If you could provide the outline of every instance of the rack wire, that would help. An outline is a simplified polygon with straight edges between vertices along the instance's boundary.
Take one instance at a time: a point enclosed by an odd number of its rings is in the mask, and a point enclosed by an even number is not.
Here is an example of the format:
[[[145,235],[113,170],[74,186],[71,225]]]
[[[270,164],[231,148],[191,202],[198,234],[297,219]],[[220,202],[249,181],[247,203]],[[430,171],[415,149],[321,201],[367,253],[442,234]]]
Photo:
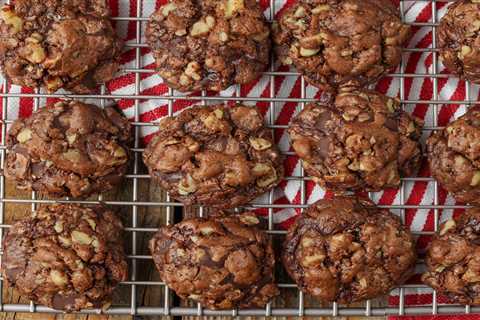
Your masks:
[[[204,310],[201,305],[191,306],[184,306],[161,281],[141,280],[140,268],[145,260],[153,268],[151,257],[140,248],[139,238],[143,233],[152,234],[157,228],[139,223],[139,209],[146,207],[159,207],[165,209],[166,224],[174,223],[175,211],[182,209],[182,204],[172,201],[168,195],[161,201],[143,201],[139,189],[141,183],[149,179],[141,163],[142,147],[140,133],[142,127],[156,126],[156,123],[140,121],[140,101],[146,99],[159,99],[167,101],[168,115],[172,115],[174,102],[180,100],[189,100],[204,104],[213,101],[263,102],[268,104],[269,110],[267,118],[268,126],[273,130],[283,130],[288,126],[275,124],[275,110],[277,103],[286,102],[297,103],[301,110],[307,102],[316,101],[307,95],[306,82],[301,78],[301,94],[299,98],[280,97],[275,95],[275,80],[277,76],[292,77],[299,77],[297,72],[280,72],[276,70],[273,60],[269,70],[263,74],[269,81],[269,97],[246,97],[241,95],[241,90],[237,87],[232,97],[209,96],[204,92],[198,96],[183,96],[169,88],[167,95],[158,96],[141,94],[141,74],[151,73],[155,70],[144,68],[141,50],[147,47],[142,38],[147,16],[142,16],[142,4],[148,0],[136,0],[136,11],[131,16],[112,18],[119,23],[135,23],[135,39],[126,43],[126,48],[135,52],[134,67],[121,69],[121,74],[133,74],[135,79],[134,94],[105,94],[105,88],[98,94],[84,95],[32,93],[9,92],[7,80],[3,81],[2,104],[0,151],[0,167],[3,171],[5,163],[7,126],[14,121],[8,117],[8,104],[11,99],[25,98],[32,99],[36,110],[44,98],[62,98],[95,99],[103,106],[107,99],[128,99],[134,101],[134,118],[132,123],[134,127],[135,143],[132,149],[134,156],[132,169],[126,177],[128,183],[132,183],[132,193],[130,199],[105,200],[101,196],[97,199],[81,201],[75,200],[76,203],[91,204],[103,203],[107,205],[126,208],[130,215],[130,221],[125,229],[131,241],[128,256],[130,263],[130,279],[122,284],[130,293],[130,300],[120,305],[115,304],[105,313],[110,314],[129,315],[197,316],[204,315],[243,316],[367,316],[461,313],[480,312],[480,307],[474,307],[439,303],[434,290],[432,303],[412,306],[405,304],[405,293],[407,289],[429,289],[423,284],[408,284],[398,288],[399,305],[391,305],[377,301],[369,301],[356,306],[349,306],[333,304],[329,306],[312,305],[292,282],[277,283],[282,291],[289,290],[296,293],[295,305],[280,306],[274,301],[262,309],[234,310]],[[450,2],[454,0],[400,0],[401,19],[406,23],[419,28],[428,28],[432,30],[432,45],[428,48],[405,48],[401,64],[396,72],[389,74],[395,81],[399,81],[399,96],[403,106],[426,104],[433,113],[433,123],[424,127],[425,136],[442,127],[437,124],[438,108],[444,104],[469,106],[476,103],[471,96],[471,84],[466,82],[466,99],[453,101],[440,99],[438,91],[438,81],[452,75],[438,73],[438,52],[436,45],[435,29],[439,20],[437,5],[442,2]],[[431,177],[403,178],[400,193],[400,203],[381,207],[390,209],[405,219],[405,213],[407,209],[433,210],[435,231],[438,227],[441,210],[464,209],[468,206],[442,204],[439,200],[439,187]],[[274,224],[274,210],[288,208],[301,210],[307,207],[306,198],[306,185],[311,179],[305,177],[303,171],[297,176],[287,176],[285,180],[292,180],[301,182],[301,200],[299,204],[273,204],[274,195],[272,190],[268,196],[268,203],[254,203],[247,205],[247,209],[266,209],[268,222],[266,232],[277,240],[286,232]],[[72,202],[70,199],[55,200],[39,198],[33,192],[29,198],[7,196],[5,178],[0,171],[0,239],[10,224],[5,223],[6,205],[30,205],[33,211],[38,204],[65,202]],[[434,183],[434,204],[406,205],[405,196],[406,184],[417,182]],[[430,78],[433,84],[433,96],[431,100],[407,99],[405,95],[405,80],[409,78]],[[411,53],[431,54],[433,62],[431,72],[421,74],[405,73],[405,55]],[[3,303],[3,279],[0,279],[0,312],[59,312],[33,303],[22,304]],[[406,6],[415,2],[430,3],[433,17],[427,22],[408,21],[406,17]],[[139,287],[159,287],[164,298],[147,305],[141,303],[138,295]],[[272,18],[280,1],[270,0],[269,17]],[[433,231],[413,231],[413,235],[431,235]],[[99,310],[87,310],[82,313],[99,313]],[[285,151],[284,155],[293,156],[293,152]],[[199,208],[199,214],[203,216],[203,208]]]

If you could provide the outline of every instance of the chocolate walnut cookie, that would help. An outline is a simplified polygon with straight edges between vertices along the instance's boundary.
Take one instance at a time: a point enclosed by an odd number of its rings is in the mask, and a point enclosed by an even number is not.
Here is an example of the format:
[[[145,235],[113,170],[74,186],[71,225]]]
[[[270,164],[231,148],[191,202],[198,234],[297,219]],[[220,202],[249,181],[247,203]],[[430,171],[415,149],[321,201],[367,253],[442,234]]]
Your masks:
[[[205,89],[217,91],[223,90],[233,84],[245,84],[259,77],[269,63],[269,55],[271,43],[269,37],[269,27],[256,0],[171,0],[152,15],[146,29],[147,40],[153,51],[159,75],[167,82],[169,86],[180,91],[188,91]]]
[[[480,136],[480,104],[470,108],[465,115],[447,125],[445,129],[435,132],[427,141],[427,145],[428,157],[432,176],[447,190],[453,194],[457,201],[468,203],[480,204],[480,147],[478,143]]]
[[[109,20],[109,9],[105,0],[45,0],[41,1],[29,0],[16,0],[13,5],[4,5],[0,11],[0,65],[7,77],[15,84],[36,88],[43,87],[52,92],[62,88],[78,93],[89,93],[99,84],[111,79],[119,67],[119,57],[122,45]]]
[[[400,219],[386,210],[377,208],[370,200],[358,199],[353,197],[339,196],[330,200],[324,199],[310,206],[297,220],[288,231],[284,246],[283,257],[284,267],[302,291],[313,296],[322,302],[349,303],[373,298],[385,294],[408,279],[414,269],[416,257],[414,241],[408,229],[400,223]]]
[[[437,30],[437,42],[444,65],[452,72],[459,75],[472,82],[480,84],[480,1],[476,0],[461,0],[454,3],[448,8],[448,12],[441,20]]]
[[[263,307],[274,297],[278,294],[278,289],[274,281],[274,256],[272,246],[265,234],[253,226],[260,222],[253,214],[248,213],[241,216],[233,216],[214,219],[196,218],[185,220],[175,225],[162,227],[150,242],[150,247],[154,261],[160,273],[161,279],[182,298],[195,300],[210,309],[221,309]]]
[[[331,101],[325,104],[310,104],[291,121],[289,132],[295,152],[303,161],[304,168],[313,179],[323,187],[334,190],[357,190],[378,191],[390,187],[397,187],[400,183],[400,177],[413,175],[420,165],[422,156],[420,141],[422,122],[418,120],[401,110],[398,100],[389,98],[373,91],[361,90],[346,91],[344,90]]]
[[[463,214],[452,220],[448,220],[440,226],[439,231],[434,237],[428,248],[426,259],[427,271],[422,277],[423,281],[441,294],[445,295],[453,302],[465,304],[480,304],[480,208],[475,207],[469,209]]]
[[[123,249],[121,233],[123,228],[119,219],[109,210],[100,206],[89,207],[70,204],[57,204],[48,206],[41,206],[32,217],[18,221],[8,231],[3,243],[4,252],[2,260],[3,278],[21,294],[37,303],[69,312],[87,308],[109,308],[112,291],[119,282],[127,279],[128,268]]]
[[[108,191],[120,183],[128,167],[129,156],[128,145],[131,139],[131,128],[127,119],[112,107],[107,107],[103,110],[93,105],[86,104],[76,101],[60,101],[42,108],[27,118],[16,120],[9,130],[7,140],[7,153],[5,169],[4,173],[6,177],[15,181],[19,189],[33,190],[54,197],[72,196],[77,197],[86,197],[92,194]]]
[[[264,126],[264,119],[255,108],[238,105],[227,107],[223,105],[214,106],[198,106],[185,110],[177,116],[165,118],[160,122],[158,134],[151,140],[144,153],[144,161],[153,179],[174,198],[188,205],[206,205],[222,208],[231,208],[245,204],[277,185],[283,176],[282,159],[273,139],[272,132]]]
[[[399,12],[389,0],[301,0],[283,14],[273,29],[276,52],[282,63],[289,65],[293,64],[305,77],[310,84],[325,89],[335,89],[342,86],[364,86],[377,80],[391,69],[396,67],[401,60],[401,48],[409,36],[410,28],[402,23],[399,17]]]

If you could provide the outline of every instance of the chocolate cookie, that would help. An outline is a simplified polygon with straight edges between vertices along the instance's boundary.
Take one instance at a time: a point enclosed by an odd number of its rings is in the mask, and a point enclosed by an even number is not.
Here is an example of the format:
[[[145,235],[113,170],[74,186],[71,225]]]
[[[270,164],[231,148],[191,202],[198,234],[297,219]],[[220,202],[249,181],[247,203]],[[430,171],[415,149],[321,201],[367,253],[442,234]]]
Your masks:
[[[128,120],[119,113],[112,107],[107,107],[103,110],[93,105],[86,104],[76,101],[60,101],[54,104],[50,104],[34,113],[28,118],[15,120],[8,133],[7,142],[7,154],[4,174],[8,178],[15,181],[19,189],[33,190],[54,197],[72,196],[77,197],[86,197],[92,194],[108,191],[120,183],[128,168],[129,154],[128,144],[131,139],[131,128]]]
[[[373,91],[362,90],[342,91],[330,102],[323,104],[319,103],[307,105],[303,111],[292,120],[289,130],[293,148],[297,154],[303,161],[304,167],[309,175],[313,176],[314,180],[323,187],[334,190],[357,190],[378,191],[390,187],[398,187],[400,183],[400,177],[413,175],[421,163],[421,146],[419,140],[421,133],[422,121],[414,118],[400,109],[400,104],[398,100],[389,98]]]
[[[15,84],[35,88],[44,87],[50,92],[63,88],[78,93],[87,93],[93,91],[97,85],[111,79],[117,71],[122,44],[116,35],[109,19],[109,9],[105,0],[45,0],[41,1],[29,0],[16,0],[13,5],[4,5],[0,11],[0,65],[7,78]]]
[[[188,91],[205,89],[209,90],[220,91],[234,84],[245,84],[258,78],[268,65],[271,44],[269,27],[260,7],[255,0],[170,0],[152,15],[146,29],[146,37],[155,57],[157,69],[159,74],[169,86],[180,91]]]
[[[185,220],[173,226],[164,226],[158,231],[150,242],[150,250],[162,280],[183,299],[191,299],[201,303],[203,307],[210,309],[222,309],[264,307],[279,292],[274,280],[274,256],[271,244],[266,235],[252,225],[258,224],[259,220],[252,214],[245,214],[241,216],[222,217],[215,219],[195,218]]]
[[[426,260],[427,272],[423,274],[422,279],[426,284],[432,287],[441,294],[446,296],[453,302],[465,304],[480,304],[480,208],[475,207],[469,209],[457,218],[447,221],[440,226],[439,231],[434,237],[427,250]]]
[[[185,110],[176,117],[165,118],[160,122],[159,131],[146,148],[143,157],[152,178],[174,198],[188,205],[205,205],[223,208],[231,208],[245,204],[276,186],[283,177],[282,159],[273,139],[272,132],[264,126],[264,119],[255,108],[238,105],[227,107],[223,105],[214,106],[198,106]]]
[[[402,46],[409,37],[410,27],[401,23],[398,11],[390,0],[301,0],[285,11],[273,29],[275,49],[278,56],[282,63],[289,65],[293,64],[304,76],[309,83],[323,89],[335,89],[342,86],[364,86],[377,80],[400,63]]]
[[[32,217],[18,221],[8,231],[3,243],[2,270],[4,278],[22,295],[35,302],[52,308],[70,312],[88,308],[108,308],[111,302],[111,294],[118,282],[127,280],[128,268],[123,249],[121,233],[123,228],[119,219],[109,210],[100,206],[89,207],[70,204],[56,204],[48,206],[41,206]]]
[[[405,282],[413,272],[416,258],[415,245],[409,230],[401,224],[400,219],[386,210],[377,208],[370,200],[344,196],[339,196],[332,199],[321,200],[308,208],[297,220],[288,231],[284,245],[283,262],[287,271],[302,291],[313,296],[322,302],[349,303],[373,298],[387,293],[393,288]]]
[[[480,145],[477,143],[480,138],[480,104],[470,108],[465,115],[450,123],[445,129],[435,132],[427,141],[427,147],[429,163],[432,176],[448,191],[460,202],[480,204]]]
[[[462,0],[454,2],[448,9],[448,12],[441,20],[437,30],[437,46],[440,50],[440,54],[444,64],[449,71],[475,83],[480,84],[480,2],[476,0]]]

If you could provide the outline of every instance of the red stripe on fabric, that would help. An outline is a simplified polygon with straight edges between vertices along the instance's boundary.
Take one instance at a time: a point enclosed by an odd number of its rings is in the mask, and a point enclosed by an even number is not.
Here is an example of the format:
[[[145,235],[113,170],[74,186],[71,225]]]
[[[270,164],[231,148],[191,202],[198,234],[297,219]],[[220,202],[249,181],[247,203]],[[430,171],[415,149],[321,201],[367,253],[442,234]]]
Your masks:
[[[166,104],[162,104],[155,108],[155,109],[145,112],[140,115],[140,120],[143,122],[152,122],[164,117],[168,115],[168,105]],[[176,100],[172,105],[172,112],[175,113],[186,108],[196,104],[196,102],[189,100]]]
[[[287,176],[291,176],[294,172],[295,168],[297,165],[298,161],[299,161],[297,156],[295,156],[289,155],[288,157],[287,155],[284,161],[284,167],[285,173]]]
[[[262,11],[264,11],[268,8],[270,7],[270,0],[258,0],[259,4],[262,9]]]
[[[299,214],[299,212],[297,212],[297,215],[291,217],[280,223],[280,226],[281,228],[286,230],[290,228],[290,226],[294,223],[297,218]]]
[[[424,196],[428,186],[428,182],[415,182],[412,188],[412,190],[405,204],[412,205],[419,205],[421,202]],[[417,209],[406,209],[405,214],[405,221],[408,226],[412,225],[413,220],[416,214],[418,214]],[[425,176],[429,176],[429,170],[428,166],[424,164],[417,175],[421,177]]]
[[[161,96],[165,95],[168,91],[168,87],[165,84],[161,83],[159,84],[154,86],[143,90],[139,93],[140,95],[157,96]],[[133,106],[135,103],[135,99],[121,99],[118,104],[120,108],[120,109],[124,110],[129,108]],[[144,99],[140,99],[139,102],[141,103],[147,101]]]
[[[286,102],[279,113],[277,119],[276,123],[280,125],[288,125],[292,117],[295,112],[298,103],[294,102]],[[301,91],[301,79],[302,78],[298,77],[294,84],[288,97],[291,98],[296,97],[300,97]],[[282,87],[283,82],[286,81],[285,77],[277,77],[280,79],[275,79],[275,83],[276,95],[278,95]],[[285,129],[281,128],[275,130],[275,139],[278,140],[285,134]]]
[[[24,118],[29,117],[32,113],[33,112],[34,100],[33,98],[19,98],[19,115],[17,115],[21,118]],[[30,88],[26,87],[22,87],[21,89],[21,93],[24,94],[33,94],[34,90]]]
[[[168,0],[156,0],[155,8],[156,10],[162,6],[162,5],[166,4]]]
[[[241,96],[244,97],[248,97],[257,86],[258,88],[260,84],[262,79],[261,76],[253,81],[247,84],[242,85],[240,88]],[[264,117],[268,111],[270,104],[269,102],[260,101],[255,104],[259,111]],[[259,97],[266,98],[270,97],[270,82],[266,80],[264,87],[259,96]]]
[[[117,0],[109,0],[108,2],[110,10],[110,13],[112,17],[118,17],[119,15],[119,1]],[[113,19],[111,22],[114,29],[116,29],[117,25],[118,25],[117,21],[113,21]]]
[[[124,75],[116,77],[116,78],[109,82],[110,85],[114,87],[111,88],[112,91],[117,89],[119,89],[114,86],[118,86],[117,82],[123,83],[126,81],[133,83],[135,82],[135,73],[129,73]],[[155,73],[153,72],[150,72],[146,73],[140,73],[140,80],[142,80],[146,79],[155,75]],[[153,64],[154,63],[143,66],[144,69],[148,69],[153,70],[155,69],[155,65]]]
[[[395,199],[397,195],[400,190],[398,188],[394,189],[395,188],[391,188],[383,191],[383,193],[380,199],[379,200],[379,204],[382,205],[389,205],[393,204]]]
[[[129,21],[127,25],[127,40],[136,39],[136,35],[137,23],[136,21]],[[135,0],[130,0],[129,15],[131,17],[136,17],[137,15],[137,1]]]
[[[385,77],[381,79],[380,79],[377,84],[376,87],[376,91],[377,91],[383,94],[386,94],[389,88],[392,83],[392,78],[390,77]]]
[[[428,305],[432,303],[432,294],[408,294],[404,297],[405,299],[404,301],[406,305]],[[389,299],[389,304],[392,305],[398,305],[399,303],[399,297],[397,296],[390,296]],[[440,303],[446,303],[447,301],[446,297],[441,296],[437,296],[437,302]]]
[[[286,10],[294,5],[297,1],[295,0],[287,0],[280,10],[277,12],[276,17],[277,18],[279,18],[283,13]]]
[[[50,97],[46,99],[46,105],[49,105],[54,104],[59,101],[62,100],[62,99],[54,97]]]
[[[438,125],[445,126],[451,120],[453,116],[460,106],[455,104],[448,104],[442,106],[439,112],[438,117]],[[451,100],[464,100],[466,93],[466,87],[464,81],[459,81],[457,86],[451,97],[448,98]],[[442,79],[441,84],[446,85],[448,79]]]
[[[316,183],[312,181],[305,181],[305,201],[308,202],[308,201],[312,195],[316,185]]]

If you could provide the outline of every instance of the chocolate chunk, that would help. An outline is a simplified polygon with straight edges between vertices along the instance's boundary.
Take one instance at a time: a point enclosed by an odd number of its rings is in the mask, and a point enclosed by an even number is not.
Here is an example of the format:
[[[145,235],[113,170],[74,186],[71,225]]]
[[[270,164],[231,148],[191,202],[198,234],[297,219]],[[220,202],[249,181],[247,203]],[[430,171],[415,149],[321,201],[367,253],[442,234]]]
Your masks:
[[[437,29],[437,46],[440,50],[442,61],[449,71],[475,83],[480,84],[480,2],[468,0],[460,0],[453,3],[449,6],[448,11],[441,20]]]
[[[159,126],[160,130],[148,145],[143,156],[151,176],[174,198],[188,205],[206,205],[223,208],[231,208],[245,204],[277,185],[283,176],[282,159],[273,139],[272,132],[264,126],[263,116],[254,108],[238,105],[227,107],[223,105],[214,106],[198,106],[185,110],[177,116],[162,119]]]
[[[409,37],[410,28],[401,22],[398,11],[390,0],[301,0],[284,12],[273,29],[275,48],[277,54],[281,62],[288,65],[294,65],[304,76],[309,83],[323,89],[332,90],[344,86],[364,86],[377,80],[400,63],[402,46]]]
[[[109,306],[112,292],[118,283],[127,279],[128,267],[123,249],[122,228],[121,221],[108,209],[100,206],[92,207],[69,204],[56,204],[48,206],[41,206],[32,217],[18,221],[8,230],[3,243],[2,272],[8,284],[12,286],[22,295],[38,304],[70,312],[88,308]]]
[[[310,104],[297,116],[291,122],[289,132],[295,152],[303,161],[304,168],[313,179],[323,187],[334,190],[356,190],[379,191],[386,188],[399,186],[401,176],[411,176],[416,172],[421,164],[422,155],[420,141],[422,122],[401,110],[399,101],[369,90],[342,90],[331,102],[324,104]]]
[[[320,301],[326,303],[335,301],[339,303],[348,303],[370,299],[386,294],[395,287],[404,283],[413,273],[416,258],[415,245],[408,228],[402,225],[399,219],[388,211],[378,208],[369,200],[343,196],[338,196],[331,199],[321,200],[305,210],[288,231],[284,245],[283,262],[287,271],[303,292],[312,295]]]
[[[233,84],[245,84],[258,78],[268,65],[271,44],[269,36],[270,31],[261,9],[256,0],[170,0],[156,11],[151,17],[146,30],[146,37],[155,57],[158,73],[167,83],[171,87],[180,91],[188,91],[205,89],[217,91],[221,91]]]
[[[480,104],[470,108],[465,115],[450,123],[445,129],[435,132],[427,141],[427,150],[431,173],[436,180],[460,202],[480,204],[480,146],[478,142],[480,138]]]
[[[1,8],[0,15],[0,66],[5,74],[14,84],[36,88],[45,87],[50,93],[62,88],[78,93],[88,93],[93,91],[97,85],[112,79],[119,66],[119,58],[123,44],[116,35],[109,18],[109,10],[105,0],[46,0],[42,1],[28,0],[16,0],[13,5],[6,5]]]
[[[279,292],[274,280],[274,256],[272,246],[266,235],[255,227],[260,222],[253,213],[247,213],[240,216],[234,216],[205,219],[199,218],[188,219],[172,226],[162,226],[149,243],[153,258],[162,280],[183,299],[191,299],[201,303],[203,307],[210,309],[223,309],[264,307]]]
[[[480,239],[479,234],[480,222],[480,208],[475,207],[466,210],[466,212],[454,219],[449,220],[443,223],[439,228],[439,230],[430,243],[427,251],[426,260],[427,271],[423,274],[422,279],[426,284],[437,290],[439,294],[446,295],[452,302],[464,304],[480,304]]]
[[[131,139],[131,128],[127,119],[119,114],[113,107],[107,107],[103,110],[95,106],[75,101],[60,101],[40,109],[27,118],[15,120],[9,131],[7,143],[8,153],[6,159],[5,176],[15,181],[19,189],[34,190],[55,197],[71,196],[76,197],[86,197],[92,194],[108,191],[119,184],[128,168],[129,156],[129,143]]]

